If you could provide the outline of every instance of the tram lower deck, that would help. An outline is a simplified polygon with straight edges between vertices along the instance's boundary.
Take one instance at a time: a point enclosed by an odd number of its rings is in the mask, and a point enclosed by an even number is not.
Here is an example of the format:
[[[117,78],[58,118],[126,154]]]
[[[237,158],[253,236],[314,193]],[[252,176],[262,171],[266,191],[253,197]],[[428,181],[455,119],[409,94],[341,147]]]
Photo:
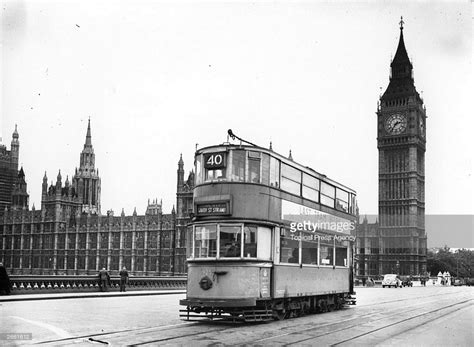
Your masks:
[[[186,319],[207,318],[230,318],[234,320],[251,321],[260,321],[293,317],[312,312],[324,312],[340,308],[347,304],[354,304],[355,300],[351,296],[350,276],[348,268],[335,268],[301,267],[297,265],[275,265],[271,262],[249,261],[237,262],[193,262],[188,264],[188,279],[187,298],[179,303],[188,307],[181,311],[181,317]]]

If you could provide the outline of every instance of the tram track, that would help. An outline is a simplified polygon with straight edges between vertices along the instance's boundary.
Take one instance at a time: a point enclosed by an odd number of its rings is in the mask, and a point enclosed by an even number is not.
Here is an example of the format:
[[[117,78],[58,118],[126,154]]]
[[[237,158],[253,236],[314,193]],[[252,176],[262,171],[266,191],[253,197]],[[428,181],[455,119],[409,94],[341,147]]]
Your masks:
[[[446,306],[426,312],[410,317],[404,319],[369,331],[339,342],[330,345],[332,346],[336,346],[353,341],[357,339],[391,327],[422,317],[447,309],[470,302],[474,301],[474,299],[470,299],[459,302]],[[463,306],[442,314],[438,315],[434,320],[439,319],[443,318],[469,306]],[[407,330],[412,330],[427,324],[433,320],[429,320],[413,326]],[[303,341],[299,341],[294,343],[299,343]],[[292,345],[293,343],[288,345]]]
[[[403,301],[409,301],[406,299],[402,299],[398,300],[394,300],[376,304],[380,308],[381,311],[359,315],[356,317],[352,317],[328,323],[312,325],[304,329],[299,328],[298,330],[289,332],[283,334],[273,335],[266,338],[246,342],[252,344],[258,344],[267,341],[275,340],[276,339],[287,336],[296,335],[315,330],[348,323],[352,321],[357,321],[358,323],[317,335],[312,336],[311,339],[328,335],[350,329],[359,326],[361,320],[367,321],[371,318],[376,317],[381,315],[382,309],[384,313],[383,319],[394,317],[400,315],[400,308],[395,308],[388,310],[381,308],[380,305],[393,303]],[[439,302],[437,299],[426,302],[419,302],[421,303],[410,306],[417,306],[408,310],[404,310],[404,313],[407,313],[419,310],[419,306],[424,306],[428,304]],[[437,295],[425,296],[422,298],[433,297],[447,297],[444,293],[443,295]],[[305,339],[294,342],[296,343],[303,342],[306,340]],[[363,307],[374,306],[372,305],[364,305]],[[418,298],[412,298],[413,301]],[[293,342],[287,345],[295,344]]]
[[[352,337],[331,344],[331,346],[337,346],[374,333],[409,321],[417,318],[432,314],[436,312],[469,302],[474,300],[473,299],[469,299],[463,301],[441,307],[425,312],[388,324],[382,326]],[[361,324],[355,324],[321,334],[315,335],[302,339],[292,341],[291,343],[283,344],[283,346],[291,346],[299,344],[322,337],[330,335],[336,333],[340,333],[351,329],[356,327],[360,327],[372,323],[372,321],[367,322],[365,321]],[[382,320],[384,320],[401,315],[398,313],[389,315],[385,315]],[[403,312],[406,313],[412,312],[418,310],[418,308]],[[427,322],[422,323],[422,324],[412,327],[412,329],[427,323]],[[446,315],[451,314],[456,311],[451,311],[445,314]],[[363,316],[355,318],[358,320],[361,318],[368,318]],[[292,333],[292,334],[296,334],[301,333],[301,331]],[[334,325],[336,324],[329,324],[326,326]],[[461,309],[465,307],[459,308]]]
[[[81,335],[64,338],[51,340],[45,340],[34,343],[39,345],[44,344],[56,343],[72,341],[82,339],[88,339],[98,337],[104,337],[116,334],[127,333],[138,333],[142,332],[146,330],[150,330],[152,329],[156,331],[167,330],[166,328],[172,329],[177,326],[186,326],[199,324],[194,322],[185,322],[176,324],[158,327],[147,327],[127,329],[106,332],[102,332],[93,334]]]
[[[231,326],[220,329],[216,329],[189,333],[183,333],[182,329],[187,328],[184,326],[178,326],[174,329],[179,330],[179,335],[144,341],[134,342],[133,345],[141,345],[156,344],[173,341],[173,343],[182,343],[177,340],[184,340],[198,336],[204,336],[209,334],[209,340],[215,340],[214,333],[221,333],[225,331],[231,333],[239,333],[242,326],[242,322],[237,326],[233,323]],[[355,317],[344,320],[316,326],[312,326],[306,330],[312,330],[324,327],[333,326],[337,324],[345,323],[356,320],[365,319],[380,315],[380,313],[371,313]],[[231,324],[230,322],[217,320],[215,321],[208,321],[195,324],[201,327],[203,324],[213,326],[225,323],[226,324]],[[252,324],[244,323],[244,326],[252,325],[254,327],[264,326],[264,327],[268,328],[268,324]],[[270,340],[276,336],[270,338],[247,342],[251,344],[256,343],[260,343],[266,340]],[[277,335],[276,337],[301,333],[302,329],[295,332],[290,333]],[[391,317],[398,315],[398,309],[391,309]],[[405,300],[393,300],[388,303],[400,301],[407,301]],[[416,307],[409,311],[415,311],[420,308]],[[439,300],[432,300],[427,303],[437,302]],[[426,305],[427,301],[418,305]],[[358,325],[356,323],[350,327]],[[344,330],[348,328],[344,328],[339,330]]]
[[[290,332],[268,336],[272,333],[279,332],[283,329],[296,329],[295,325],[284,327],[280,325],[287,322],[292,323],[313,316],[312,314],[303,317],[277,322],[271,322],[260,324],[240,323],[236,324],[228,321],[219,321],[188,322],[156,327],[146,327],[96,333],[60,339],[37,342],[37,344],[46,345],[50,344],[55,345],[76,342],[80,340],[115,345],[143,345],[169,343],[186,343],[197,337],[206,338],[210,340],[225,344],[225,341],[219,340],[219,336],[225,331],[228,340],[233,333],[237,334],[241,333],[243,327],[252,326],[256,333],[266,334],[268,337],[256,340],[243,341],[243,343],[252,344],[272,343],[285,336],[292,336],[320,329],[331,330],[320,334],[288,343],[288,346],[300,343],[339,332],[343,332],[361,325],[360,321],[373,322],[382,319],[389,319],[399,315],[399,308],[383,307],[400,302],[415,301],[405,313],[419,311],[419,306],[440,302],[440,298],[446,298],[450,293],[382,301],[376,304],[360,305],[360,309],[369,310],[373,306],[379,307],[377,312],[362,313],[356,317],[351,313],[346,314],[342,311],[353,311],[350,307],[340,311],[333,311],[342,313],[337,321],[320,324],[316,324],[309,322],[304,322],[308,327],[304,329],[299,328]],[[427,302],[420,302],[421,298],[432,298]],[[330,313],[314,314],[314,316],[330,315]],[[439,307],[433,311],[444,309]],[[341,324],[350,324],[342,327]],[[374,332],[385,328],[381,327]],[[351,324],[354,320],[358,323]],[[380,316],[383,309],[383,317]],[[413,319],[409,317],[405,321]],[[210,328],[202,331],[205,327]]]
[[[270,340],[286,336],[295,335],[321,328],[327,328],[331,326],[339,325],[353,321],[359,321],[362,319],[370,319],[371,317],[380,316],[379,312],[371,313],[359,315],[356,317],[352,316],[351,318],[339,320],[335,322],[313,325],[305,329],[300,328],[299,330],[277,335],[273,335],[269,337],[262,339],[256,340],[249,343],[259,343]],[[391,317],[398,315],[399,309],[393,309],[389,311],[385,310],[385,317]],[[333,332],[341,331],[347,329],[346,327],[338,330],[332,330],[332,332],[327,333],[318,335],[318,337],[327,335]],[[408,312],[418,310],[418,308],[414,308],[411,310],[405,312]],[[357,323],[348,327],[351,328],[357,326]],[[428,303],[437,302],[435,300],[428,302]],[[396,301],[402,301],[401,299]],[[425,302],[423,305],[427,304]],[[306,324],[310,325],[311,323]],[[387,316],[387,312],[389,315]]]

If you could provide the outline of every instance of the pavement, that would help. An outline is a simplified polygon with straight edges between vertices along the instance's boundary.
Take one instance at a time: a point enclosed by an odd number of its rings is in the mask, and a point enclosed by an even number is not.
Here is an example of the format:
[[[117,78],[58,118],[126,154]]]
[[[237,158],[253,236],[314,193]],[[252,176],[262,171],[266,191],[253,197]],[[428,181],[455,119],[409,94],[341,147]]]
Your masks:
[[[22,294],[0,295],[0,302],[25,301],[45,300],[68,299],[87,298],[110,297],[135,296],[165,295],[174,294],[182,294],[186,292],[185,290],[153,290],[147,291],[139,290],[141,291],[111,292],[88,292],[80,293],[82,292],[70,293],[49,293],[27,294]]]

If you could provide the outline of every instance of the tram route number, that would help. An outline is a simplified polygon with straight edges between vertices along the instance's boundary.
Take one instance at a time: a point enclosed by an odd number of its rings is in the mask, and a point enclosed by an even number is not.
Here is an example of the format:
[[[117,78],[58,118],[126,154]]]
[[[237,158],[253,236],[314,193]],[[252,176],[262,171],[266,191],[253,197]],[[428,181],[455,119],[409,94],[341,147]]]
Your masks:
[[[198,205],[197,208],[197,214],[202,215],[207,214],[205,215],[214,214],[227,214],[228,212],[228,208],[227,203],[216,203],[212,204],[208,204]]]
[[[213,153],[205,154],[204,157],[204,165],[206,169],[215,169],[222,168],[226,167],[226,152],[221,152],[217,153]]]

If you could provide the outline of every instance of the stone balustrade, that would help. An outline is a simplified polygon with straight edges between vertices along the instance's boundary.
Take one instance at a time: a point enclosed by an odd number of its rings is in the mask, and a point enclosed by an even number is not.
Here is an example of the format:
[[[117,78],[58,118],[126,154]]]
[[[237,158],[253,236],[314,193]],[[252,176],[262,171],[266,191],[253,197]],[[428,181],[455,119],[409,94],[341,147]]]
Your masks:
[[[42,276],[20,275],[12,275],[10,278],[12,290],[11,291],[12,294],[46,293],[85,292],[90,292],[99,291],[99,285],[98,276]],[[186,287],[187,277],[140,277],[130,276],[127,286],[127,290],[131,291],[140,290],[175,290],[180,289],[184,290]],[[111,284],[108,291],[119,291],[120,276],[111,276]]]

